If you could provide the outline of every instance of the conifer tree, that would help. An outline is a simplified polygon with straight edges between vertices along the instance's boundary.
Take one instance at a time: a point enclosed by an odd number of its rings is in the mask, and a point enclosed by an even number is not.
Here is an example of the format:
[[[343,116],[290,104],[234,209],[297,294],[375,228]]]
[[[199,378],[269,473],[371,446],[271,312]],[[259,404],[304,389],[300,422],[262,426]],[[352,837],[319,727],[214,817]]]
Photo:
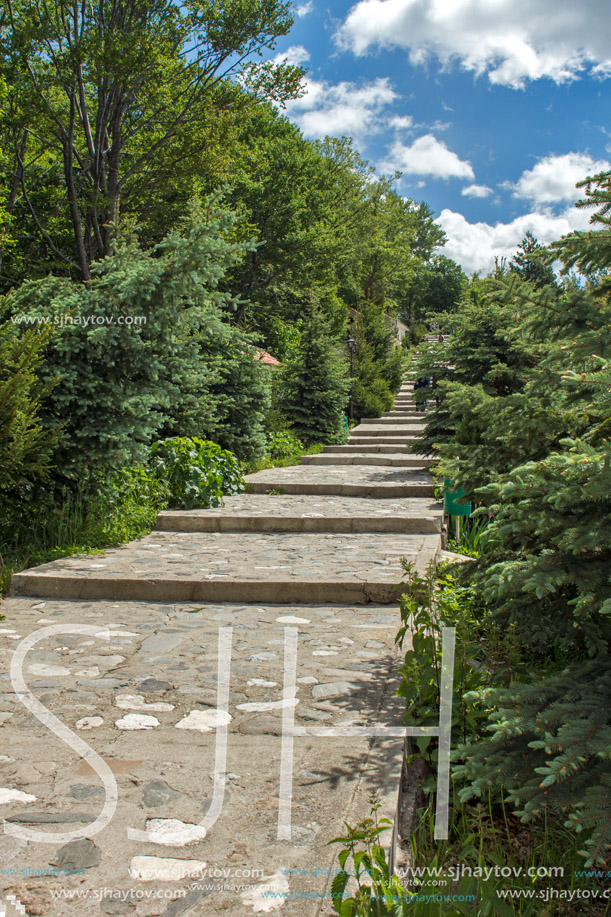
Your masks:
[[[241,400],[230,410],[220,396],[225,381],[240,378],[251,389],[248,397],[265,407],[265,390],[261,367],[253,358],[252,338],[223,321],[232,304],[231,297],[217,289],[228,268],[250,248],[250,243],[228,240],[236,217],[210,199],[205,207],[194,205],[189,217],[151,250],[143,250],[133,230],[117,235],[113,254],[92,267],[92,281],[87,285],[56,277],[25,283],[7,298],[11,311],[50,323],[55,329],[40,370],[41,378],[59,381],[43,417],[48,428],[62,424],[61,438],[53,459],[62,475],[75,479],[145,461],[151,441],[166,435],[213,436],[249,457],[262,449],[262,414]]]
[[[280,409],[289,421],[294,432],[304,444],[341,442],[345,437],[344,419],[349,390],[346,361],[339,346],[330,336],[326,322],[318,306],[313,305],[303,327],[299,345],[283,367],[278,400]]]
[[[44,349],[49,339],[49,328],[29,328],[20,335],[10,320],[5,318],[0,325],[0,495],[18,487],[38,482],[49,475],[52,452],[58,432],[44,429],[41,419],[42,401],[50,392],[41,387],[37,373],[43,358]]]
[[[542,256],[546,254],[546,248],[540,244],[529,230],[522,241],[519,248],[509,264],[509,270],[517,274],[523,279],[532,283],[538,288],[546,286],[555,287],[556,283],[554,271]]]
[[[586,202],[599,206],[593,221],[603,226],[600,230],[574,234],[552,246],[552,256],[563,260],[565,272],[574,267],[593,278],[588,288],[572,284],[556,297],[513,276],[499,282],[500,301],[521,315],[522,335],[543,345],[548,354],[539,367],[533,367],[523,391],[541,412],[541,438],[532,442],[526,402],[516,412],[507,452],[514,449],[514,466],[499,473],[482,472],[485,487],[474,488],[475,498],[487,503],[494,517],[488,533],[488,550],[458,574],[474,583],[485,609],[485,629],[496,631],[502,644],[507,635],[520,650],[518,662],[522,676],[507,686],[477,691],[477,700],[488,711],[490,736],[457,749],[456,777],[469,782],[462,792],[463,799],[497,788],[513,801],[524,821],[539,816],[547,806],[562,813],[568,825],[584,836],[583,852],[589,863],[603,863],[611,843],[611,656],[611,437],[611,287],[607,277],[611,266],[610,173],[587,181]],[[497,411],[507,425],[515,393],[497,399]],[[489,443],[500,430],[490,432]]]

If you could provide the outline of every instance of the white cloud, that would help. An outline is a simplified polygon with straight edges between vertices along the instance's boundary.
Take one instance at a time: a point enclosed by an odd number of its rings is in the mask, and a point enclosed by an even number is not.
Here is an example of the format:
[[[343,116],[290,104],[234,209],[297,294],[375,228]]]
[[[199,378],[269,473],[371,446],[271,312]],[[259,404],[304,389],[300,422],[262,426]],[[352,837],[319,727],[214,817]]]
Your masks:
[[[307,136],[321,138],[325,136],[358,135],[374,132],[380,128],[380,112],[398,97],[392,88],[388,79],[380,78],[372,82],[359,85],[349,82],[334,84],[312,80],[304,80],[306,91],[305,96],[287,103],[287,110],[293,120],[297,122]]]
[[[524,171],[517,183],[508,187],[514,187],[514,196],[540,203],[565,202],[575,202],[581,195],[574,185],[586,177],[611,168],[610,164],[603,160],[596,161],[586,154],[571,152],[561,156],[550,155],[538,161],[532,170]]]
[[[598,78],[609,77],[611,69],[611,18],[607,0],[490,0],[360,0],[351,9],[335,37],[339,45],[361,55],[373,47],[408,49],[411,63],[420,64],[436,56],[444,66],[457,61],[462,68],[480,74],[487,72],[490,82],[518,88],[528,80],[549,78],[558,83],[569,81],[590,70]]]
[[[312,0],[308,0],[308,2],[297,6],[296,11],[297,16],[301,18],[307,15],[313,11],[314,7]]]
[[[495,256],[511,258],[519,246],[527,231],[531,232],[541,244],[546,245],[575,229],[588,229],[590,213],[571,207],[559,215],[548,212],[533,212],[520,216],[508,223],[497,223],[493,225],[483,222],[469,223],[462,214],[445,209],[437,220],[447,235],[448,240],[442,251],[445,255],[459,263],[468,275],[476,271],[486,273],[493,269]]]
[[[413,118],[410,116],[394,116],[389,122],[389,126],[393,128],[398,130],[411,128],[413,125]]]
[[[405,174],[428,175],[446,179],[452,177],[474,180],[474,173],[470,163],[462,160],[442,142],[430,134],[417,138],[409,147],[397,140],[391,148],[389,158],[379,165],[382,172],[391,172],[398,170]]]
[[[460,193],[464,196],[479,198],[485,198],[491,195],[494,191],[489,187],[484,185],[472,184],[471,185],[464,187]]]
[[[300,65],[308,61],[311,55],[304,46],[300,45],[290,46],[286,51],[278,53],[272,60],[272,63],[277,66],[282,63],[286,63],[292,65]]]

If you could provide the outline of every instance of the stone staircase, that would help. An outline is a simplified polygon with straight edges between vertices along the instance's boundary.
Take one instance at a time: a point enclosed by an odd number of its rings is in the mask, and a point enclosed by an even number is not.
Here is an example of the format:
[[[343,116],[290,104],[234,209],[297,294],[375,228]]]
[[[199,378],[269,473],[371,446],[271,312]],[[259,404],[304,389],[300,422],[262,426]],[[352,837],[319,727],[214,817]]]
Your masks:
[[[427,469],[432,459],[409,452],[424,418],[414,410],[412,382],[405,381],[392,409],[381,418],[364,418],[345,444],[303,459],[302,465],[268,470],[247,476],[248,493],[229,497],[219,509],[162,512],[152,535],[104,554],[65,558],[15,575],[0,627],[0,719],[6,739],[0,761],[0,806],[7,823],[47,832],[82,830],[82,837],[68,843],[5,837],[2,860],[22,873],[0,875],[0,886],[48,917],[71,917],[75,902],[52,895],[59,889],[115,889],[124,895],[115,911],[91,900],[83,911],[139,917],[235,917],[277,912],[288,917],[319,917],[331,915],[330,886],[338,867],[336,849],[326,844],[368,813],[367,793],[375,789],[382,799],[381,814],[394,819],[403,757],[403,739],[365,736],[357,728],[401,727],[404,704],[398,696],[397,610],[404,557],[423,573],[441,550],[442,513]],[[29,688],[81,743],[80,751],[54,731],[52,720],[26,710],[8,671],[16,648],[38,633],[42,642],[30,648],[22,668]],[[98,760],[109,768],[117,782],[118,808],[108,826],[91,836],[87,832],[105,801]],[[280,830],[281,767],[290,762],[290,822]],[[53,864],[83,870],[75,875],[53,873]],[[293,721],[303,738],[287,739]],[[224,665],[230,682],[222,688]]]
[[[433,484],[426,468],[432,459],[407,453],[423,426],[413,407],[413,382],[404,382],[393,411],[379,418],[366,418],[352,430],[347,446],[329,446],[321,455],[305,456],[301,465],[269,469],[247,476],[247,493],[226,498],[225,505],[216,509],[162,512],[154,534],[126,546],[106,551],[104,557],[72,556],[17,574],[13,580],[13,594],[56,598],[161,601],[225,601],[286,603],[303,601],[360,603],[397,601],[396,588],[402,578],[401,556],[411,560],[422,573],[441,548],[442,507],[435,503]]]

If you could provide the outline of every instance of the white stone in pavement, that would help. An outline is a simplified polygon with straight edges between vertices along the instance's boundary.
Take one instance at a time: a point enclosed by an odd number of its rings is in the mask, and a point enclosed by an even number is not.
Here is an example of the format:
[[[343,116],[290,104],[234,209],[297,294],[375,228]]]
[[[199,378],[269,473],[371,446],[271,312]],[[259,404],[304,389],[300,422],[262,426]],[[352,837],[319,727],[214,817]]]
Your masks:
[[[241,894],[241,900],[245,907],[252,907],[254,914],[269,913],[283,906],[289,891],[289,880],[282,869],[267,878],[261,883],[253,888],[249,889]]]
[[[29,664],[27,669],[30,674],[37,676],[60,677],[64,677],[71,674],[71,670],[65,667],[40,664]]]
[[[170,711],[174,709],[174,705],[166,703],[147,703],[143,695],[126,695],[121,694],[116,696],[115,700],[115,704],[118,708],[122,709],[144,711],[157,712]]]
[[[201,840],[205,838],[207,833],[205,828],[200,825],[192,823],[186,823],[178,819],[157,819],[147,819],[145,829],[148,842],[167,846],[182,847]]]
[[[35,801],[37,797],[28,793],[11,788],[0,788],[0,805],[4,805],[16,802],[20,802],[24,803],[28,802]]]
[[[232,719],[231,714],[214,709],[208,710],[194,710],[176,724],[176,728],[204,732],[209,732],[218,727],[228,725]]]
[[[286,698],[278,701],[262,702],[249,702],[236,705],[237,709],[246,711],[259,712],[263,712],[274,709],[284,709],[294,707],[299,703],[299,700],[295,698]]]
[[[159,726],[160,722],[156,717],[142,714],[129,714],[124,717],[116,721],[115,724],[119,729],[126,730],[141,730],[150,729]]]
[[[75,724],[77,729],[82,730],[87,730],[99,727],[104,724],[104,719],[99,716],[90,716],[79,719]]]

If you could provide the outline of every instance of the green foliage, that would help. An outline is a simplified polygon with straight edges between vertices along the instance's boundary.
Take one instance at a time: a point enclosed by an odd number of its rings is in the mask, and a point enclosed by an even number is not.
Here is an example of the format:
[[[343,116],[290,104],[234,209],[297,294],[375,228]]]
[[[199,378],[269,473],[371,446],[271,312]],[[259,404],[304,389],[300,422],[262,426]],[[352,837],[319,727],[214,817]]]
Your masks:
[[[481,639],[478,617],[482,616],[472,587],[459,585],[451,572],[437,572],[432,564],[424,577],[412,571],[412,564],[407,564],[405,590],[401,598],[401,614],[402,626],[397,635],[397,643],[402,646],[406,638],[410,638],[410,648],[406,651],[401,669],[402,679],[398,694],[406,699],[407,710],[405,721],[407,725],[422,726],[436,726],[439,720],[442,646],[442,633],[444,628],[456,628],[456,646],[452,706],[452,728],[454,741],[461,735],[463,742],[481,732],[480,722],[486,717],[486,711],[477,700],[471,700],[468,693],[483,685],[488,686],[492,677],[489,662],[484,655],[485,645]],[[437,761],[437,750],[431,737],[418,737],[414,741],[420,753],[430,764]]]
[[[245,487],[236,456],[214,443],[196,438],[178,437],[155,443],[151,449],[150,465],[154,476],[167,485],[169,505],[190,509],[198,507],[214,507],[222,505],[222,495],[243,492]]]
[[[393,346],[393,337],[383,309],[379,306],[372,303],[367,303],[352,325],[352,332],[356,341],[356,349],[354,355],[354,379],[353,390],[354,414],[357,418],[366,416],[377,417],[391,408],[394,400],[394,394],[400,386],[403,379],[404,361],[402,348]]]
[[[423,321],[429,313],[450,313],[456,310],[468,281],[460,266],[450,259],[442,255],[433,255],[430,261],[419,264],[416,269],[409,289],[407,301],[403,307],[399,317],[409,325]]]
[[[42,402],[50,391],[41,386],[37,374],[43,359],[44,350],[49,340],[48,329],[29,329],[19,336],[15,327],[8,319],[0,325],[0,467],[2,471],[0,491],[6,490],[39,481],[48,476],[51,465],[51,457],[56,438],[55,431],[44,429],[41,419]]]
[[[7,149],[14,150],[6,167],[21,183],[21,208],[13,197],[9,211],[18,213],[29,232],[65,270],[88,281],[91,264],[114,252],[113,230],[127,213],[146,209],[146,196],[155,202],[168,193],[168,175],[178,170],[181,181],[208,146],[205,126],[214,118],[214,108],[235,112],[268,98],[281,102],[300,94],[301,68],[259,60],[292,25],[291,5],[283,0],[210,0],[181,6],[152,0],[142,5],[128,0],[119,7],[109,1],[72,8],[68,16],[61,0],[13,0],[2,34],[2,57],[12,80],[11,106],[4,124]],[[232,91],[231,77],[240,78],[243,91]]]
[[[304,454],[304,447],[302,442],[294,435],[288,431],[272,433],[267,435],[267,448],[268,454],[272,462],[280,462],[293,459],[298,460]]]
[[[489,788],[505,787],[522,820],[527,821],[542,814],[545,806],[567,814],[567,826],[586,834],[583,854],[586,858],[586,866],[605,863],[608,853],[611,818],[611,777],[609,770],[611,739],[611,717],[609,711],[609,698],[611,694],[611,672],[605,659],[572,666],[565,671],[551,675],[530,685],[514,683],[507,688],[475,693],[469,700],[486,703],[490,711],[488,731],[493,735],[488,741],[457,747],[456,756],[466,762],[455,767],[454,774],[460,781],[469,781],[460,794],[461,800],[483,795]]]
[[[152,529],[158,514],[167,504],[167,486],[150,474],[150,469],[144,466],[119,469],[106,479],[93,482],[90,478],[81,486],[44,491],[40,486],[23,489],[17,494],[0,495],[0,593],[9,589],[12,572],[69,555],[94,552],[141,537]]]
[[[144,465],[124,468],[112,474],[108,480],[99,484],[94,497],[89,502],[83,536],[86,542],[96,546],[119,545],[140,537],[152,530],[159,512],[167,506],[167,488],[165,482],[161,481]]]
[[[49,430],[62,425],[61,439],[53,458],[62,475],[75,480],[85,477],[89,469],[109,470],[145,462],[149,444],[161,435],[208,435],[246,456],[258,454],[264,446],[263,418],[266,407],[263,367],[255,360],[251,338],[223,322],[223,312],[232,305],[232,298],[217,289],[229,266],[241,258],[251,244],[227,241],[236,217],[209,199],[206,210],[194,204],[188,218],[151,251],[143,251],[133,233],[125,233],[116,240],[115,253],[92,267],[92,280],[87,286],[58,278],[27,282],[6,298],[12,313],[48,323],[55,329],[39,371],[43,380],[56,382],[53,400],[48,402],[44,423]]]
[[[555,287],[556,282],[554,272],[551,266],[544,260],[548,250],[539,243],[531,233],[527,232],[518,250],[509,264],[509,269],[523,279],[532,283],[538,288],[548,286]]]
[[[334,877],[331,890],[334,910],[340,917],[399,917],[403,912],[401,902],[404,897],[404,891],[397,877],[390,874],[384,850],[379,843],[379,835],[392,828],[392,823],[386,818],[379,819],[377,815],[380,804],[375,795],[370,795],[371,816],[352,826],[345,822],[347,834],[333,839],[329,844],[341,844],[343,848],[338,855],[340,869]],[[351,879],[356,882],[357,888],[352,896],[345,895]]]
[[[561,289],[526,282],[519,271],[497,271],[496,277],[474,284],[460,314],[452,318],[454,334],[447,346],[422,349],[419,367],[437,375],[440,407],[427,413],[426,448],[439,448],[441,470],[492,516],[486,535],[486,550],[456,573],[460,583],[470,583],[485,610],[483,624],[487,639],[494,635],[498,656],[513,658],[515,671],[508,683],[477,686],[466,694],[466,704],[479,704],[489,717],[488,731],[463,743],[458,774],[467,783],[460,795],[503,793],[524,820],[553,810],[584,837],[581,848],[590,863],[602,862],[611,844],[609,741],[611,724],[609,709],[611,611],[611,439],[611,301],[608,274],[611,264],[609,174],[588,179],[585,206],[595,204],[599,208],[593,219],[600,230],[573,234],[552,246],[549,256],[536,252],[537,263],[557,257],[564,265],[565,276],[576,266],[588,279],[585,285],[568,278]]]
[[[304,324],[299,346],[282,368],[278,401],[283,414],[291,420],[291,429],[304,444],[341,442],[345,437],[344,415],[349,389],[345,360],[340,357],[337,344],[333,341],[322,313],[317,307],[313,307]]]

